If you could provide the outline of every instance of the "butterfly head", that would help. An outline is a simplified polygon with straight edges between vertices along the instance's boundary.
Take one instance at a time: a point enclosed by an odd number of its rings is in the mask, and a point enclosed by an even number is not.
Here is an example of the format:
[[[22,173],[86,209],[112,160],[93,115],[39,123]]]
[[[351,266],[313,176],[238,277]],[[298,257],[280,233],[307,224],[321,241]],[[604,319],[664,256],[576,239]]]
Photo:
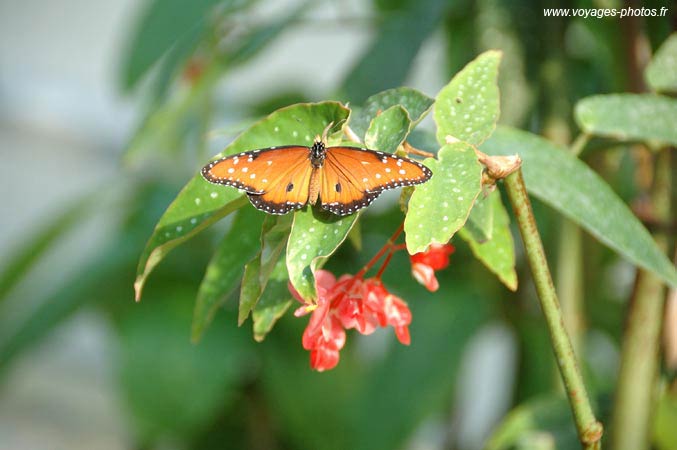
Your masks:
[[[322,141],[316,140],[310,150],[310,159],[311,163],[315,168],[319,168],[323,166],[326,155],[326,149],[325,145]]]

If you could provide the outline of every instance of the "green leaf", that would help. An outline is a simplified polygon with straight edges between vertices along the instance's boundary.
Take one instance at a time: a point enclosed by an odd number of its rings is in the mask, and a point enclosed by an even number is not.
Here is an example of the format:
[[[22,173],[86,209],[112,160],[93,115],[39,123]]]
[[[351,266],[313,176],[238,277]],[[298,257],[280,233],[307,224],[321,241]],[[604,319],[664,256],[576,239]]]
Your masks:
[[[588,97],[578,102],[575,109],[575,119],[583,131],[589,134],[614,138],[622,140],[656,141],[660,144],[667,145],[677,145],[677,100],[671,98],[650,94],[613,94]]]
[[[136,299],[140,299],[143,286],[152,270],[165,256],[169,251],[223,217],[245,204],[247,200],[243,193],[233,188],[218,186],[208,183],[198,172],[182,190],[160,219],[140,258],[135,285]],[[311,104],[297,104],[278,110],[255,124],[239,136],[216,157],[278,145],[293,144],[306,145],[312,142],[314,136],[321,133],[329,122],[342,123],[348,118],[349,110],[336,101]]]
[[[290,214],[282,216],[276,216],[268,215],[264,223],[261,238],[262,243],[261,260],[261,271],[259,276],[259,280],[262,287],[265,287],[268,279],[278,263],[279,259],[286,247],[291,230],[293,215]]]
[[[653,57],[645,72],[645,77],[649,86],[656,92],[677,93],[677,33],[673,33],[659,48]]]
[[[239,210],[228,233],[224,236],[209,263],[198,291],[193,317],[192,330],[192,341],[198,341],[206,328],[212,320],[216,312],[223,304],[228,297],[236,288],[243,274],[243,261],[253,257],[260,249],[259,239],[261,227],[265,214],[248,205]]]
[[[314,302],[316,298],[314,279],[314,274],[346,238],[358,218],[359,213],[341,218],[325,211],[316,210],[309,207],[295,213],[292,229],[287,248],[287,267],[290,281],[294,287],[307,302]],[[374,147],[385,152],[394,151],[406,137],[409,129],[409,118],[400,105],[389,109],[387,114],[382,114],[372,120],[367,136],[371,136],[370,141]],[[388,133],[384,127],[391,130],[395,133]]]
[[[677,286],[677,272],[666,256],[661,251],[645,228],[607,184],[591,169],[564,149],[532,134],[505,127],[500,127],[492,137],[482,146],[482,150],[491,155],[510,155],[518,153],[523,160],[522,169],[528,191],[585,229],[595,237],[633,263],[656,274],[673,286]]]
[[[347,76],[343,84],[343,88],[348,99],[359,104],[370,95],[381,90],[396,87],[402,85],[411,68],[411,63],[419,51],[422,44],[437,27],[444,17],[444,12],[450,5],[446,0],[405,0],[401,9],[397,11],[389,11],[380,22],[378,31],[372,43]]]
[[[261,262],[260,253],[252,258],[244,267],[244,274],[242,278],[239,301],[238,326],[242,325],[258,301],[262,292],[262,288],[260,280]]]
[[[273,327],[276,321],[286,312],[293,302],[288,287],[288,283],[289,277],[284,259],[279,259],[257,303],[252,312],[254,339],[259,342],[263,340]]]
[[[492,272],[497,275],[501,282],[512,291],[517,290],[517,275],[515,271],[515,258],[514,243],[509,224],[509,216],[502,202],[499,191],[495,191],[484,200],[475,204],[484,203],[493,213],[491,238],[484,242],[477,240],[473,234],[467,230],[467,225],[459,231],[459,236],[469,244],[474,255]]]
[[[501,53],[497,51],[487,51],[465,66],[439,93],[436,99],[433,114],[434,119],[437,125],[437,139],[441,146],[447,142],[447,136],[476,145],[480,144],[489,137],[495,128],[499,115],[499,92],[497,83],[498,71],[501,58]]]
[[[401,105],[396,105],[386,110],[371,122],[370,126],[365,136],[365,143],[366,147],[372,149],[390,153],[394,153],[406,137],[409,130],[409,126],[411,122],[405,109]]]
[[[438,154],[438,160],[430,158],[423,162],[432,170],[433,176],[429,181],[416,187],[409,202],[408,212],[404,224],[407,248],[410,254],[425,251],[429,245],[435,243],[444,244],[448,242],[456,231],[463,226],[477,197],[481,190],[481,168],[473,148],[464,141],[442,146]]]
[[[343,217],[339,217],[324,211],[316,210],[308,207],[295,213],[287,247],[286,260],[290,282],[303,298],[310,303],[315,302],[316,296],[314,274],[339,246],[343,243],[360,213]]]
[[[463,230],[471,235],[473,239],[479,243],[483,243],[491,239],[494,227],[494,215],[495,209],[492,202],[488,199],[493,196],[484,194],[486,195],[480,195],[473,206],[467,221],[463,228]]]
[[[199,0],[188,2],[181,0],[153,0],[148,5],[135,29],[134,35],[130,43],[127,59],[123,62],[123,81],[125,89],[131,89],[136,85],[145,73],[171,49],[173,51],[171,72],[183,60],[187,57],[197,44],[206,27],[209,16],[215,5],[233,3],[233,1],[211,0]]]
[[[412,123],[412,128],[422,120],[431,109],[434,102],[433,99],[414,89],[406,87],[399,87],[401,88],[390,89],[371,96],[365,102],[362,108],[353,108],[353,113],[351,114],[350,125],[351,129],[360,137],[364,136],[371,122],[379,113],[397,105],[401,105],[407,112]]]

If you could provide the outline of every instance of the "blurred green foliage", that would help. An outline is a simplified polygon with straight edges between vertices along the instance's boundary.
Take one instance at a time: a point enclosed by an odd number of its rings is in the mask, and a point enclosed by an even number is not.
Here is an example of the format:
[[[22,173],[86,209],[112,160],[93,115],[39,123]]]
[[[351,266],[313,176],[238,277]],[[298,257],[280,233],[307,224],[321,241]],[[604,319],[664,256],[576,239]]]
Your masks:
[[[233,69],[249,63],[284,32],[303,26],[307,16],[325,3],[299,2],[285,14],[263,23],[255,21],[257,2],[244,0],[146,0],[129,40],[120,73],[121,89],[146,98],[147,112],[126,148],[123,188],[110,188],[105,201],[86,198],[61,213],[9,257],[0,274],[0,307],[13,308],[15,287],[33,281],[33,266],[88,218],[115,210],[115,231],[102,237],[101,249],[57,289],[44,285],[34,308],[17,323],[12,314],[0,315],[0,372],[4,374],[20,354],[50,336],[50,332],[82,308],[95,308],[113,323],[120,348],[116,357],[120,393],[137,448],[157,448],[169,439],[180,448],[271,448],[281,449],[416,448],[413,435],[434,416],[452,423],[454,394],[466,345],[486,323],[500,321],[513,330],[518,349],[512,411],[497,429],[487,448],[535,448],[531,443],[556,442],[558,448],[578,447],[568,410],[557,392],[553,357],[520,252],[515,269],[522,288],[511,293],[472,256],[477,246],[453,238],[458,248],[448,269],[439,273],[440,292],[430,295],[412,279],[406,255],[397,253],[383,279],[394,292],[408,301],[414,316],[411,347],[397,346],[390,330],[368,338],[351,336],[340,365],[328,374],[311,373],[300,339],[306,320],[280,314],[289,307],[284,273],[267,257],[258,253],[261,216],[241,208],[236,216],[199,234],[166,258],[149,279],[143,303],[134,305],[132,288],[138,257],[157,220],[184,184],[208,158],[207,131],[233,126],[220,120],[216,85],[227,83]],[[370,6],[370,43],[327,98],[354,103],[355,128],[364,136],[377,110],[393,106],[381,92],[405,84],[424,43],[442,36],[445,59],[426,69],[448,80],[482,50],[499,49],[504,52],[499,78],[502,123],[543,135],[552,142],[503,126],[482,147],[487,153],[523,152],[525,179],[537,201],[534,208],[552,263],[563,213],[628,259],[671,278],[671,271],[654,252],[649,236],[636,220],[624,221],[625,207],[614,194],[629,204],[646,191],[630,139],[674,143],[674,123],[664,111],[659,120],[652,120],[652,108],[620,128],[641,127],[640,132],[621,134],[613,126],[601,130],[589,117],[611,120],[622,108],[594,110],[588,100],[573,114],[577,101],[591,95],[651,90],[674,110],[674,78],[674,33],[647,71],[648,89],[634,48],[644,42],[653,52],[667,40],[677,12],[673,6],[666,17],[626,19],[543,18],[543,7],[573,7],[571,2],[516,1],[375,0]],[[587,235],[584,242],[586,336],[600,336],[618,349],[628,291],[616,286],[619,256]],[[345,243],[325,266],[336,273],[354,273],[373,255],[403,218],[395,205],[384,211],[364,213],[360,220],[363,251]],[[257,340],[270,333],[263,344],[255,344],[247,327],[238,328],[237,297],[248,298],[237,286],[251,259],[268,268],[268,279],[253,285],[261,300],[252,312]],[[284,105],[312,98],[312,94],[283,84],[271,97],[229,107],[248,124]],[[675,388],[664,391],[655,423],[656,446],[662,450],[674,447]],[[615,383],[594,365],[595,354],[583,348],[583,363],[604,421]],[[208,225],[246,203],[222,189],[217,205],[204,195]],[[411,143],[425,150],[437,151],[434,130],[421,126],[408,135]],[[580,131],[592,135],[579,160],[556,144],[569,144]],[[404,107],[414,125],[431,106],[422,96]],[[233,258],[236,246],[238,271],[222,274],[213,258]],[[555,183],[571,168],[571,186],[582,190],[571,199],[559,194],[570,192]],[[570,213],[579,201],[579,211],[592,199],[608,208],[578,217]],[[622,7],[616,2],[578,2],[575,7]],[[452,433],[443,437],[443,448],[460,448]],[[198,345],[189,343],[192,317],[195,336],[203,335]],[[192,217],[177,209],[188,230]],[[666,368],[666,382],[674,382],[674,368]],[[146,162],[151,159],[164,170],[152,170]],[[643,6],[660,8],[660,1],[646,1]],[[598,198],[587,198],[592,183]],[[645,96],[631,96],[629,101],[645,101]]]

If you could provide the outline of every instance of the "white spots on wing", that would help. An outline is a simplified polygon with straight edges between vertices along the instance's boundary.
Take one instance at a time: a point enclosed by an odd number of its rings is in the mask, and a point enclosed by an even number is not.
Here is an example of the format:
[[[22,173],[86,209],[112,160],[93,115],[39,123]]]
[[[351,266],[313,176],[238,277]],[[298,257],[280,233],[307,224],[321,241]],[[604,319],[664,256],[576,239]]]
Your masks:
[[[234,157],[236,158],[233,158],[233,164],[236,165],[240,162],[239,161],[238,157]]]
[[[265,178],[261,180],[263,184],[264,183],[267,183],[269,181]]]
[[[367,177],[366,177],[361,180],[365,183],[367,183],[369,181]]]
[[[272,163],[272,160],[270,160],[266,161],[266,162],[268,166],[272,165],[273,161]]]
[[[375,176],[375,178],[379,179],[381,178],[381,174],[380,173],[376,173]]]
[[[211,192],[210,195],[210,197],[214,199],[218,197],[218,193],[216,192]]]
[[[402,165],[402,160],[399,160],[398,158],[397,164],[396,162],[397,166],[401,167]]]
[[[243,174],[244,173],[248,172],[248,167],[243,167],[242,170]]]
[[[254,179],[256,178],[256,174],[254,173],[253,172],[250,176],[250,179]]]
[[[361,164],[365,165],[369,165],[370,163],[367,161],[361,161]],[[364,150],[363,148],[362,150]]]
[[[387,167],[386,166],[385,171],[386,173],[390,173],[391,171],[391,169]]]
[[[235,169],[231,167],[232,168],[229,168],[227,172],[232,174],[233,172],[234,174]]]
[[[387,157],[384,157],[381,161],[382,163],[387,164],[388,162],[388,161]]]
[[[404,169],[400,169],[399,172],[399,174],[403,174],[402,175],[406,174],[406,171]]]

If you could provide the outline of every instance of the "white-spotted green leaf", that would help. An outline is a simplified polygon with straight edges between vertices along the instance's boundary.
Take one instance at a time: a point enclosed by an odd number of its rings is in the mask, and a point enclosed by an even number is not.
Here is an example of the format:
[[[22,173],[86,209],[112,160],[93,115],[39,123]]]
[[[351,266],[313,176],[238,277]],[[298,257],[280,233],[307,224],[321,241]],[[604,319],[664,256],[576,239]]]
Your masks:
[[[650,87],[656,92],[677,93],[677,33],[673,33],[668,38],[659,48],[653,57],[645,72],[645,77]]]
[[[260,248],[259,239],[261,225],[265,214],[248,205],[239,210],[228,233],[223,238],[208,265],[205,274],[198,291],[193,317],[192,330],[192,338],[195,342],[201,337],[205,329],[213,319],[214,315],[228,297],[236,288],[239,283],[243,273],[243,262],[251,258],[258,253]]]
[[[343,217],[339,217],[321,210],[308,207],[295,213],[292,228],[287,247],[287,267],[290,281],[304,299],[311,304],[316,300],[314,274],[346,238],[354,225],[359,213]],[[372,143],[375,148],[385,152],[394,151],[407,136],[409,128],[405,125],[403,134],[402,129],[389,128],[383,129],[384,124],[391,126],[395,123],[408,125],[408,118],[405,113],[406,121],[393,122],[393,117],[403,118],[401,107],[394,107],[392,113],[381,114],[372,121],[367,134],[375,137]],[[398,137],[393,140],[393,135]]]
[[[468,64],[439,92],[434,105],[433,116],[437,126],[437,140],[440,145],[444,145],[447,141],[447,135],[477,146],[490,136],[495,128],[499,115],[499,92],[497,82],[498,72],[501,56],[500,51],[487,51]]]
[[[438,154],[438,160],[430,158],[423,162],[432,170],[433,176],[429,181],[417,187],[411,197],[404,225],[407,248],[410,254],[425,251],[429,245],[435,243],[444,244],[448,242],[455,232],[465,224],[471,209],[481,189],[481,168],[473,148],[463,141],[442,146]]]
[[[365,143],[366,147],[372,149],[390,153],[394,153],[406,137],[408,133],[411,122],[405,109],[401,105],[396,105],[382,112],[379,116],[373,119],[365,136]]]
[[[473,206],[467,221],[463,229],[464,230],[472,235],[473,239],[480,243],[482,243],[492,238],[492,234],[494,227],[494,217],[495,209],[489,199],[493,196],[480,195]]]
[[[260,253],[257,253],[244,267],[244,271],[240,288],[239,306],[238,313],[238,326],[242,325],[258,301],[262,291],[262,286],[260,282],[261,262]]]
[[[474,235],[467,229],[468,222],[465,227],[459,230],[459,236],[468,243],[474,255],[492,272],[497,275],[501,282],[512,291],[517,290],[517,277],[515,269],[515,260],[514,243],[509,224],[509,216],[502,202],[499,191],[495,191],[480,203],[485,204],[487,208],[493,211],[491,238],[483,242],[476,239]]]
[[[143,286],[149,274],[170,250],[221,218],[247,203],[245,195],[234,188],[216,185],[206,182],[198,172],[181,191],[160,219],[140,258],[135,285],[136,299],[140,299]],[[320,134],[329,122],[341,123],[348,119],[349,110],[337,102],[324,102],[313,104],[297,104],[278,110],[252,126],[235,139],[218,157],[265,147],[296,144],[303,145],[311,145],[315,135]]]
[[[609,95],[599,95],[585,98],[577,103],[575,110],[575,118],[582,130],[589,134],[614,138],[622,140],[637,140],[664,144],[677,145],[677,99],[651,94],[611,94]]]
[[[616,251],[633,263],[656,274],[673,286],[677,286],[677,272],[672,264],[659,248],[647,230],[603,179],[581,161],[565,150],[533,134],[505,127],[499,127],[497,131],[482,147],[483,151],[491,155],[506,155],[519,154],[523,161],[522,169],[527,188],[530,193],[555,209],[585,229],[604,244]]]
[[[414,89],[406,87],[401,87],[384,91],[369,97],[361,108],[354,108],[351,115],[350,126],[353,131],[360,137],[364,136],[373,119],[379,115],[379,113],[397,105],[402,106],[408,114],[411,121],[412,127],[419,123],[431,109],[434,102],[433,99]]]
[[[279,259],[278,263],[276,264],[262,293],[252,312],[254,340],[261,342],[272,328],[277,320],[285,313],[292,304],[293,300],[288,288],[288,275],[286,265],[284,259]]]

